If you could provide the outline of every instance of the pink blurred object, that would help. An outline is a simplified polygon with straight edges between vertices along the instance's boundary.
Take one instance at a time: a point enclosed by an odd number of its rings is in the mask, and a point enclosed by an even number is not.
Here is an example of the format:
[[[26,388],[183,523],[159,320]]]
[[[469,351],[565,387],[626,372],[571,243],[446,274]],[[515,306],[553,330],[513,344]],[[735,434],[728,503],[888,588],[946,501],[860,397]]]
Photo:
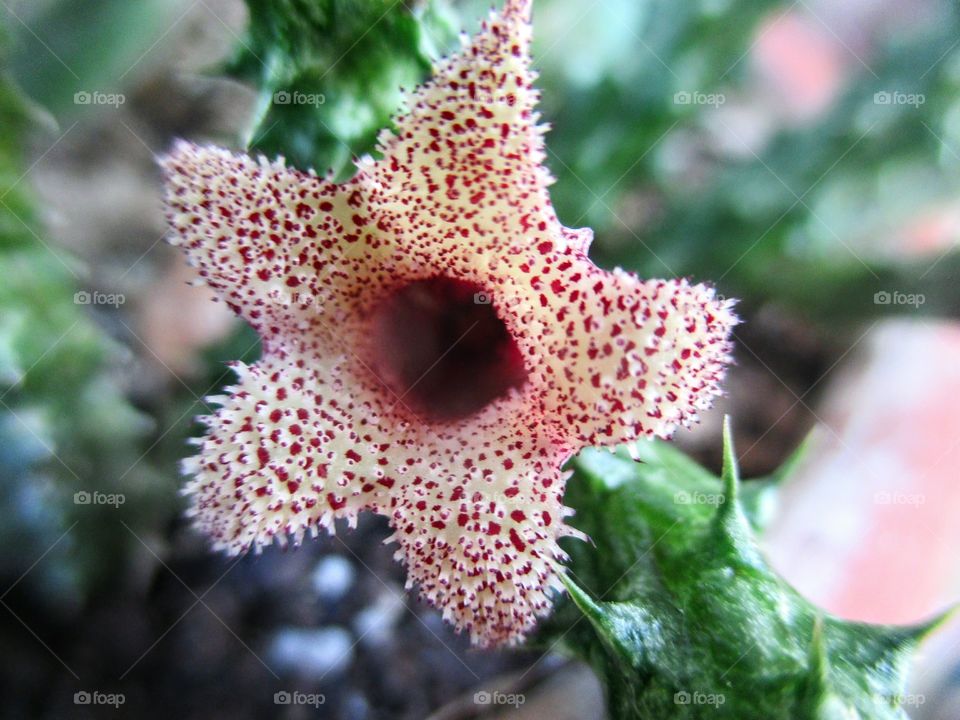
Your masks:
[[[797,123],[806,122],[818,116],[830,106],[838,94],[846,78],[849,59],[839,41],[816,19],[789,10],[769,18],[760,26],[753,49],[753,60],[761,75],[776,98],[784,120]]]
[[[896,248],[905,256],[922,256],[936,255],[956,246],[958,237],[960,237],[960,206],[955,203],[947,203],[926,208],[902,228],[896,241]]]
[[[873,622],[910,623],[932,616],[960,598],[960,488],[957,469],[960,462],[960,324],[921,321],[885,321],[872,328],[863,341],[862,362],[849,366],[834,382],[828,401],[817,412],[830,429],[822,432],[809,451],[804,468],[784,490],[779,516],[772,524],[765,541],[772,562],[800,592],[825,609],[842,617]]]
[[[932,618],[960,600],[960,522],[960,408],[960,323],[893,320],[876,324],[861,342],[861,362],[851,363],[833,382],[825,407],[815,408],[829,429],[823,429],[809,449],[804,466],[784,489],[778,517],[773,520],[764,541],[771,562],[803,595],[826,610],[844,618],[881,623],[909,624]],[[923,643],[910,675],[911,716],[924,720],[955,720],[960,714],[960,617],[955,617]]]

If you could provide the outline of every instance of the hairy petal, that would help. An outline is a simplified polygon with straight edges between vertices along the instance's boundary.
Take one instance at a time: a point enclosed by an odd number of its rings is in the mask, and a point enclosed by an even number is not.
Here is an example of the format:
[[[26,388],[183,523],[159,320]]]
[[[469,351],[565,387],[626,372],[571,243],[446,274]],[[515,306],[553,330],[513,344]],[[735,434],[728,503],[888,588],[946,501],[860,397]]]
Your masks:
[[[553,402],[578,445],[612,445],[643,437],[669,437],[678,426],[688,427],[697,421],[699,412],[710,407],[715,397],[721,393],[721,382],[731,358],[730,331],[737,321],[730,302],[717,298],[712,287],[691,284],[686,280],[644,280],[618,269],[607,273],[590,264],[581,260],[577,274],[556,280],[546,309],[566,332],[552,335],[547,357],[553,359],[554,375],[558,380]]]
[[[180,141],[162,161],[166,182],[167,217],[174,232],[171,242],[182,247],[200,275],[234,311],[251,323],[266,338],[307,329],[321,333],[347,315],[357,294],[369,288],[373,278],[388,279],[392,270],[386,262],[393,253],[391,234],[377,231],[378,217],[374,216],[362,190],[353,184],[338,185],[311,174],[287,168],[282,159],[273,162]]]
[[[543,163],[545,126],[538,125],[535,108],[539,95],[533,84],[535,76],[530,67],[530,0],[509,1],[500,15],[492,14],[473,38],[465,39],[461,52],[440,62],[432,79],[408,96],[408,112],[396,119],[396,132],[383,131],[379,149],[385,158],[375,164],[371,159],[361,164],[362,179],[383,190],[385,204],[402,220],[397,224],[408,232],[411,246],[427,237],[455,254],[484,255],[524,244],[531,230],[545,232],[549,225],[559,226],[545,188],[553,181]]]
[[[399,547],[397,558],[406,562],[409,571],[408,588],[417,583],[423,596],[442,610],[445,618],[467,632],[476,644],[516,643],[550,607],[550,594],[561,588],[554,564],[566,558],[557,541],[561,536],[578,534],[563,522],[570,512],[562,503],[565,474],[560,468],[570,454],[568,448],[538,430],[536,416],[519,414],[512,419],[499,418],[497,425],[470,442],[436,442],[427,458],[439,471],[403,486],[401,499],[390,517]]]
[[[185,490],[192,500],[190,512],[217,547],[234,554],[291,538],[298,544],[306,530],[314,534],[321,527],[333,532],[333,519],[345,518],[354,525],[359,509],[388,512],[392,502],[388,492],[397,481],[384,461],[397,441],[398,429],[387,432],[379,426],[382,410],[379,395],[367,391],[344,367],[311,358],[310,362],[268,359],[251,366],[234,364],[240,382],[227,390],[230,396],[211,399],[222,405],[213,415],[201,419],[210,429],[199,443],[199,454],[184,462],[184,471],[192,477]]]

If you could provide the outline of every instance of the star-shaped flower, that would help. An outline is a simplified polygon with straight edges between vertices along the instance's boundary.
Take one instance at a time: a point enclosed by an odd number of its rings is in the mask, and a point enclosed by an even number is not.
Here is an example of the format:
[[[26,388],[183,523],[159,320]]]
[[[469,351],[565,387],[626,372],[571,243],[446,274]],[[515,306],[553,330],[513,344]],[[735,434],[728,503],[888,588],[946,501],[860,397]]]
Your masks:
[[[339,517],[354,523],[360,510],[387,515],[411,584],[480,645],[519,641],[549,609],[551,592],[560,589],[555,562],[564,558],[557,539],[578,533],[565,524],[563,462],[585,445],[610,445],[648,436],[667,436],[711,403],[729,358],[733,312],[710,288],[681,281],[643,281],[623,271],[603,272],[586,258],[592,232],[562,227],[551,205],[530,60],[530,0],[509,0],[458,53],[440,63],[432,80],[408,95],[408,109],[379,140],[380,159],[362,158],[355,177],[342,185],[274,162],[181,142],[164,161],[168,214],[176,239],[206,282],[263,338],[263,358],[253,366],[235,365],[239,380],[210,417],[197,456],[186,462],[192,515],[219,548],[234,554],[327,528]]]

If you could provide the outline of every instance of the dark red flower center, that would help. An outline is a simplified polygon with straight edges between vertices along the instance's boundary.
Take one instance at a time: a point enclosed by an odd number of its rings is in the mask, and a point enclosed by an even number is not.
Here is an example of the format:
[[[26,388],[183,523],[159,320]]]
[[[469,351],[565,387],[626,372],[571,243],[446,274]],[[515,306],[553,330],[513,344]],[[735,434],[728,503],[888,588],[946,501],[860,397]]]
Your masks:
[[[373,370],[394,394],[397,405],[401,403],[419,416],[432,421],[456,420],[473,414],[514,387],[522,386],[527,377],[520,351],[495,309],[496,300],[479,285],[445,276],[411,282],[385,298],[375,310],[372,324]]]

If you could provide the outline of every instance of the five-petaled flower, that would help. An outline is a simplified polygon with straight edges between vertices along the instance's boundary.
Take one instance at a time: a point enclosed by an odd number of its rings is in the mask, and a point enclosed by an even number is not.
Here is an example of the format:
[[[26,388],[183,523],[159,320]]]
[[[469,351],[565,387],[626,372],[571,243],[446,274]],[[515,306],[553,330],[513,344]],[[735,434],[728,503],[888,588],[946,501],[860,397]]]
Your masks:
[[[342,184],[269,161],[181,142],[164,161],[168,215],[176,239],[206,282],[262,335],[263,358],[253,366],[235,365],[239,380],[210,417],[197,455],[185,463],[192,515],[219,548],[235,554],[312,533],[367,509],[388,516],[410,581],[478,644],[516,643],[548,609],[558,581],[559,537],[578,534],[565,523],[563,462],[585,445],[610,445],[648,436],[667,436],[711,403],[729,359],[732,311],[710,288],[682,281],[644,280],[622,271],[602,272],[586,258],[592,232],[563,228],[551,207],[530,57],[530,0],[508,0],[459,53],[441,62],[432,79],[409,95],[407,109],[380,138],[381,159],[362,158],[355,178]]]

